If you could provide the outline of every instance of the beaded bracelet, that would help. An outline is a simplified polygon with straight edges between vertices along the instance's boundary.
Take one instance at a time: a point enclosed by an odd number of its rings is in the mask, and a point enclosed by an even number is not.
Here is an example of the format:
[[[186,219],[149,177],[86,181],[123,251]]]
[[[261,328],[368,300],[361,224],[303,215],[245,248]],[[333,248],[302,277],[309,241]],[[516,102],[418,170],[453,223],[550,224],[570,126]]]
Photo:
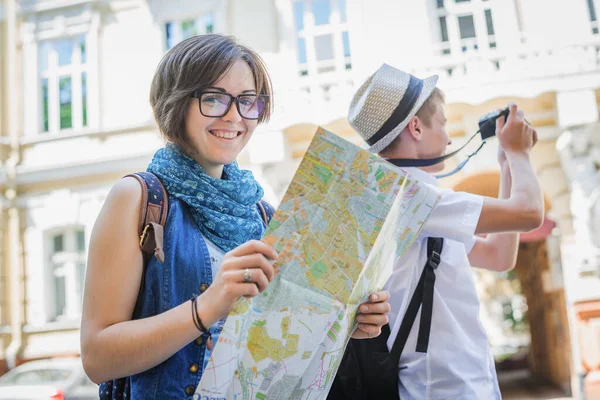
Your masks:
[[[200,318],[197,311],[197,302],[198,296],[194,294],[192,298],[192,315],[194,323],[197,329],[201,332],[207,334],[209,333],[209,330],[205,327]]]

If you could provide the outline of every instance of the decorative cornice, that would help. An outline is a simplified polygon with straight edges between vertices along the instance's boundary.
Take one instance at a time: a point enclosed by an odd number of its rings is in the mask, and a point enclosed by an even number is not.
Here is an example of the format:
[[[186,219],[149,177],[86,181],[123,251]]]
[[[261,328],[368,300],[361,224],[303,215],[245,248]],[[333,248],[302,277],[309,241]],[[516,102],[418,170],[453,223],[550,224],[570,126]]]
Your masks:
[[[79,5],[88,4],[92,4],[99,1],[97,0],[47,0],[43,1],[33,0],[24,0],[17,3],[21,6],[18,10],[19,14],[23,16],[27,16],[33,14],[47,11],[58,10]]]
[[[17,173],[16,182],[17,186],[30,186],[38,184],[46,184],[53,181],[61,181],[107,174],[116,173],[123,171],[131,171],[136,170],[148,164],[154,152],[149,152],[144,154],[139,154],[124,158],[107,159],[97,160],[87,163],[78,162],[65,164],[51,168],[33,168],[17,167]]]
[[[147,131],[157,131],[156,125],[152,122],[147,122],[140,124],[123,126],[105,129],[88,130],[71,133],[40,134],[21,137],[20,144],[24,149],[39,144],[44,143],[57,142],[77,138],[106,138],[117,135],[121,135],[129,133],[135,133]],[[11,142],[7,141],[7,143],[1,143],[4,144],[8,144]]]

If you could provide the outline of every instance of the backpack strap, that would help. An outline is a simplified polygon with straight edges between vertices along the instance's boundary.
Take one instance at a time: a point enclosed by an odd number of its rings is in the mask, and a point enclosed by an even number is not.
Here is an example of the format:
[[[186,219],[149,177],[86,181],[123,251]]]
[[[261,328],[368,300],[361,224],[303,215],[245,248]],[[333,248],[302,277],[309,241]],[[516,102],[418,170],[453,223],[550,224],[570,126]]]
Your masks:
[[[266,213],[264,205],[262,204],[262,200],[258,202],[257,205],[260,211],[263,221],[267,226],[269,220]]]
[[[443,238],[428,238],[427,250],[428,258],[419,281],[403,318],[396,338],[390,353],[391,358],[397,366],[401,355],[419,310],[421,307],[421,315],[416,350],[418,352],[427,353],[430,334],[435,280],[435,271],[441,261],[441,254],[443,246]]]
[[[135,178],[140,184],[142,188],[142,196],[141,211],[138,229],[138,233],[140,237],[139,245],[143,255],[143,268],[140,288],[133,315],[135,319],[139,314],[141,310],[141,299],[145,283],[145,279],[146,269],[153,255],[162,263],[164,260],[163,241],[164,233],[164,226],[166,222],[169,207],[168,202],[168,196],[164,187],[158,178],[153,174],[149,172],[139,172],[125,176]]]
[[[275,211],[271,205],[267,202],[264,200],[260,200],[257,204],[258,207],[262,218],[265,225],[268,225]]]
[[[145,254],[152,255],[156,255],[157,259],[162,262],[164,261],[163,243],[163,230],[166,221],[168,210],[168,197],[165,189],[161,182],[154,174],[147,172],[139,172],[126,176],[135,178],[140,184],[142,188],[142,201],[140,218],[138,228],[138,233],[140,236],[140,248]]]

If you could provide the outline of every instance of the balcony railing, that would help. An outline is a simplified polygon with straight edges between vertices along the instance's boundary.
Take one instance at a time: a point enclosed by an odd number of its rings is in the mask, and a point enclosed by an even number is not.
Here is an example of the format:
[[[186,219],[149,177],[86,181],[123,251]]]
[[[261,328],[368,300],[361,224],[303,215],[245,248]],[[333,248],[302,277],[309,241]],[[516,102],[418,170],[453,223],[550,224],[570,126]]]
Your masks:
[[[277,87],[276,116],[280,116],[286,120],[289,125],[309,120],[315,123],[326,123],[333,119],[346,115],[348,104],[355,90],[352,70],[338,71],[340,70],[311,76],[299,77],[292,82]]]
[[[551,77],[570,75],[600,71],[600,38],[595,37],[589,41],[566,45],[553,47],[549,44],[542,46],[523,45],[516,49],[504,50],[496,49],[486,52],[466,52],[458,55],[436,56],[428,66],[417,68],[412,72],[420,76],[437,74],[451,82],[461,84],[464,80],[495,83],[496,82],[546,78]]]

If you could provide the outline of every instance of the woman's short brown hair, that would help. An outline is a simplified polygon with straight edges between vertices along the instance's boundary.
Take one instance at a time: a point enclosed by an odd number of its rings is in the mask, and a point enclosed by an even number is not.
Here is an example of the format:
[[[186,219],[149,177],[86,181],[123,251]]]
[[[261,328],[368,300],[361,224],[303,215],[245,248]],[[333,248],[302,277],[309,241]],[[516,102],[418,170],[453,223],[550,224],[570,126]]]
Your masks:
[[[265,106],[265,110],[258,122],[268,121],[272,109],[272,87],[269,75],[264,62],[256,52],[249,48],[236,42],[235,37],[213,34],[194,36],[180,42],[165,54],[158,66],[151,84],[150,101],[156,121],[161,132],[167,140],[180,145],[186,143],[185,126],[185,119],[192,92],[202,90],[213,85],[239,60],[245,61],[253,73],[255,86],[258,94],[269,95],[269,100]]]

